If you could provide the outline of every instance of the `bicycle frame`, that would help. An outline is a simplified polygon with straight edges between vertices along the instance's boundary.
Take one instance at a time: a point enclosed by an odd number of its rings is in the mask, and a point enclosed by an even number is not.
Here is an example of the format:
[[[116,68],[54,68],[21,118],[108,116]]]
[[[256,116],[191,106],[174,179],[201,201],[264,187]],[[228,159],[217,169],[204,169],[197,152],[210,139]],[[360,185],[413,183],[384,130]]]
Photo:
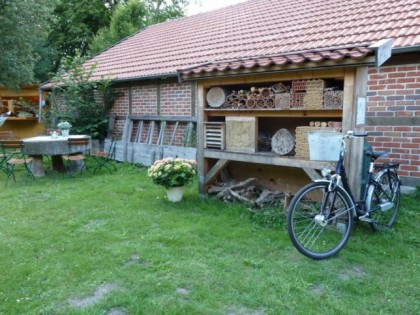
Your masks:
[[[363,193],[362,200],[357,200],[355,199],[350,186],[348,180],[347,174],[344,166],[345,154],[345,143],[343,137],[339,158],[337,162],[335,175],[332,175],[330,181],[330,186],[329,190],[334,192],[334,188],[341,183],[342,186],[350,198],[354,206],[355,211],[353,212],[354,216],[363,215],[374,210],[369,208],[370,206],[366,204],[366,201],[370,192],[371,186],[379,188],[380,192],[388,196],[388,194],[384,190],[381,185],[374,180],[374,176],[377,177],[385,175],[389,177],[390,169],[394,169],[396,172],[397,164],[390,164],[375,166],[372,158],[370,165],[367,176],[367,184]],[[380,168],[380,172],[376,174],[374,172],[374,168]]]

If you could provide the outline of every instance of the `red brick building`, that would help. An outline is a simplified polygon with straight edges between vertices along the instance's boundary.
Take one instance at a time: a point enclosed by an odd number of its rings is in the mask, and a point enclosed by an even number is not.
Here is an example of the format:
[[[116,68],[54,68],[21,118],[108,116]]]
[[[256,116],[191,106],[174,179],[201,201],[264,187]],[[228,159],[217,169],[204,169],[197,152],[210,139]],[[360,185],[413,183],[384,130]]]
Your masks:
[[[257,134],[264,125],[271,130],[281,125],[293,131],[296,127],[318,119],[339,121],[343,123],[343,131],[355,128],[372,132],[370,139],[375,149],[390,150],[389,158],[401,162],[402,184],[420,186],[419,158],[420,154],[420,3],[416,0],[373,1],[355,0],[322,1],[312,0],[252,0],[218,10],[147,27],[90,59],[87,64],[96,64],[95,77],[110,75],[119,94],[112,111],[115,116],[113,131],[126,142],[136,142],[162,146],[169,145],[181,146],[189,123],[197,124],[197,156],[200,167],[200,184],[203,189],[227,165],[240,176],[244,171],[266,178],[266,182],[285,186],[286,178],[304,178],[286,189],[293,190],[311,177],[320,165],[301,158],[264,156],[258,152],[246,156],[223,149],[216,153],[206,147],[206,123],[226,123],[227,117],[244,116],[255,119]],[[211,110],[205,96],[211,88],[219,86],[226,89],[248,89],[254,86],[263,87],[281,82],[289,84],[296,80],[308,80],[321,79],[331,86],[338,85],[344,92],[343,109],[330,111],[321,110],[315,111],[244,110],[237,114],[232,111]],[[362,125],[356,123],[356,105],[359,97],[366,97],[366,116]],[[392,40],[391,56],[384,57],[383,52],[371,45],[388,39]],[[124,147],[124,159],[134,159],[137,153],[135,147]],[[153,159],[170,153],[155,154]],[[374,63],[386,61],[377,68]],[[127,124],[127,114],[133,117]],[[356,167],[353,173],[360,176]],[[181,126],[174,121],[186,123]]]

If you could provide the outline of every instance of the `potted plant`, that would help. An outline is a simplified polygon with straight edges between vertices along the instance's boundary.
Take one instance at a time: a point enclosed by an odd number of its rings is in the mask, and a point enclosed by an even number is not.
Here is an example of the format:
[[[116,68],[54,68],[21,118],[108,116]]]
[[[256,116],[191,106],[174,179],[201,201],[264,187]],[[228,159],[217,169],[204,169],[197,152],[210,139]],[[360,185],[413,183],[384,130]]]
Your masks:
[[[58,123],[57,126],[61,131],[61,135],[64,136],[69,136],[69,131],[72,126],[69,122],[65,121]]]
[[[148,168],[148,175],[155,184],[163,186],[166,188],[168,199],[173,202],[177,202],[182,200],[183,193],[185,186],[189,185],[194,179],[197,173],[197,162],[193,160],[169,157],[164,159],[155,161],[155,163]]]

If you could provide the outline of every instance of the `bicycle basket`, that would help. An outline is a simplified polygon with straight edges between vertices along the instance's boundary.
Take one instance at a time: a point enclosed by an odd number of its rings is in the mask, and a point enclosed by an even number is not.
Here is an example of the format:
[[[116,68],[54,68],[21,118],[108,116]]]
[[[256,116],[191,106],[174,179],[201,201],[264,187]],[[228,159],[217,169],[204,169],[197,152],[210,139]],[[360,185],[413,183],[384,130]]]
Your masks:
[[[340,133],[332,131],[313,131],[308,133],[308,139],[310,155],[310,160],[331,161],[338,161],[339,157],[341,145],[341,140],[342,136]]]

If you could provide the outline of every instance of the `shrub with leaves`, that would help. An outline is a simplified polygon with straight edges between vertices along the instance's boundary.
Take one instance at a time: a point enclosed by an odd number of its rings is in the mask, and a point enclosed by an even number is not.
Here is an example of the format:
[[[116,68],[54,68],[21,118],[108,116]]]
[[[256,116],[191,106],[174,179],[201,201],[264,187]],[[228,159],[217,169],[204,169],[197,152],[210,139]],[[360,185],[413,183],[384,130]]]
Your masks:
[[[74,57],[68,57],[63,59],[59,70],[52,80],[53,86],[50,99],[52,103],[50,125],[54,125],[55,120],[59,119],[69,121],[73,126],[72,130],[77,134],[86,134],[91,135],[93,139],[98,139],[102,140],[106,137],[106,133],[108,128],[108,119],[109,111],[114,101],[114,95],[110,81],[103,78],[99,80],[93,80],[92,75],[96,65],[84,66],[86,59],[78,54]]]
[[[174,158],[169,157],[164,159],[156,161],[148,170],[148,175],[152,180],[155,184],[164,186],[166,188],[174,187],[185,186],[191,183],[194,179],[197,173],[197,165],[196,161],[192,160],[178,158],[174,159]]]

